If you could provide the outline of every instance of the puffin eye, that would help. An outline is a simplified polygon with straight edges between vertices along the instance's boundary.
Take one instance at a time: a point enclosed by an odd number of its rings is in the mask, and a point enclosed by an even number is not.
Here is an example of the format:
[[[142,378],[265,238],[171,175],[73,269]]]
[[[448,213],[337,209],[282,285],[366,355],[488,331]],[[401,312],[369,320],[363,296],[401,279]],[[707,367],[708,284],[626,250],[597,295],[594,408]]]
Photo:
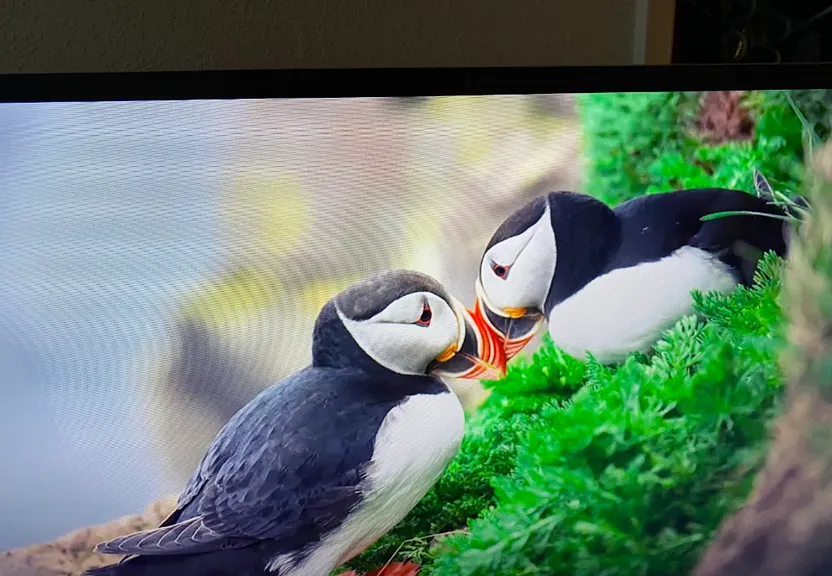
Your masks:
[[[505,279],[509,271],[509,266],[500,265],[495,262],[492,262],[491,268],[493,272],[498,278]]]
[[[431,322],[432,318],[432,312],[429,305],[426,302],[423,307],[423,310],[419,319],[416,323],[418,325],[425,326],[429,326]]]

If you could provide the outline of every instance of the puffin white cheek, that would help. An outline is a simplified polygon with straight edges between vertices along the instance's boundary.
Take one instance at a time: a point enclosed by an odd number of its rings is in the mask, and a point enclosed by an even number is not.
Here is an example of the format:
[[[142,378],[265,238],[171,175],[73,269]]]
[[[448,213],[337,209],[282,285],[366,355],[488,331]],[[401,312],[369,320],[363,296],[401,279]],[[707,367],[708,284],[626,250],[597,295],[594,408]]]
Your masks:
[[[549,291],[554,276],[556,261],[556,248],[551,227],[541,225],[521,254],[510,271],[508,280],[512,282],[511,289],[513,293],[512,299],[517,303],[511,307],[526,308],[534,307],[542,309]]]
[[[461,318],[461,311],[456,311],[450,306],[442,302],[433,306],[434,314],[434,319],[427,331],[430,331],[430,345],[432,346],[433,358],[443,353],[452,345],[460,345],[464,338],[464,325],[460,326]]]
[[[401,324],[374,324],[372,328],[372,336],[363,340],[362,347],[374,360],[383,366],[395,372],[403,374],[418,375],[424,374],[428,365],[434,358],[432,352],[438,344],[431,342],[436,339],[429,327]]]
[[[517,254],[508,254],[506,250],[497,250],[504,245],[498,245],[484,255],[481,266],[480,279],[483,292],[488,304],[500,309],[514,306],[516,291],[513,286],[512,273],[506,278],[497,277],[492,268],[492,261],[502,265],[512,265],[516,258]]]
[[[405,321],[405,318],[417,318],[422,309],[424,295],[419,296],[417,311],[402,307],[408,303],[407,296],[399,300],[402,305],[366,321],[356,321],[348,319],[339,313],[342,321],[360,348],[377,363],[390,370],[401,374],[416,375],[425,375],[429,365],[438,357],[464,338],[464,331],[460,331],[460,322],[457,312],[440,297],[432,294],[426,296],[432,313],[431,324],[424,326]],[[400,322],[391,319],[399,316],[403,317]]]
[[[510,278],[504,279],[499,278],[489,271],[488,275],[484,277],[482,283],[489,305],[493,306],[500,310],[507,308],[521,307],[517,303],[519,294],[515,286],[514,280],[517,276],[512,273]]]
[[[489,304],[501,310],[508,308],[542,308],[549,291],[554,274],[556,258],[556,249],[551,226],[547,224],[538,225],[534,234],[512,264],[505,279],[499,278],[490,270],[483,272],[483,287],[488,298]]]

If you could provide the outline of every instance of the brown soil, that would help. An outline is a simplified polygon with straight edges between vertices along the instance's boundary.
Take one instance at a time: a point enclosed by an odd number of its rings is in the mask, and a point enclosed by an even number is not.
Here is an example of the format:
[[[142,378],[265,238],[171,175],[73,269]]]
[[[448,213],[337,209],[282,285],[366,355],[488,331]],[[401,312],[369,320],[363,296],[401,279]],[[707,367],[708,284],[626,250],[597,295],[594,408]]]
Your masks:
[[[754,131],[754,122],[750,114],[743,104],[744,91],[714,91],[705,93],[702,97],[700,103],[700,109],[696,127],[699,134],[707,143],[718,144],[730,141],[740,141],[752,139]]]

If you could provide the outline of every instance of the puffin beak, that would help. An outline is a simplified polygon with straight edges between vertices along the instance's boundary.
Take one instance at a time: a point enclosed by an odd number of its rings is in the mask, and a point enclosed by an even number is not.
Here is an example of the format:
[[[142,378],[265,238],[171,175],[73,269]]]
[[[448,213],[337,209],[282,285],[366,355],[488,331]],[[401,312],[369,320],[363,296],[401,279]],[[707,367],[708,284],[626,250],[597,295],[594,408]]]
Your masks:
[[[524,317],[527,313],[527,308],[503,308],[503,313],[510,318],[515,319]]]
[[[535,309],[523,308],[508,308],[500,310],[489,304],[478,280],[477,285],[477,296],[472,314],[477,323],[494,334],[493,338],[497,338],[503,345],[506,362],[518,354],[534,337],[543,325],[544,315]]]
[[[435,376],[463,379],[496,380],[503,378],[506,373],[506,359],[502,340],[499,335],[478,322],[475,315],[460,304],[456,303],[459,326],[459,337],[457,342],[451,345],[435,360],[431,373]]]

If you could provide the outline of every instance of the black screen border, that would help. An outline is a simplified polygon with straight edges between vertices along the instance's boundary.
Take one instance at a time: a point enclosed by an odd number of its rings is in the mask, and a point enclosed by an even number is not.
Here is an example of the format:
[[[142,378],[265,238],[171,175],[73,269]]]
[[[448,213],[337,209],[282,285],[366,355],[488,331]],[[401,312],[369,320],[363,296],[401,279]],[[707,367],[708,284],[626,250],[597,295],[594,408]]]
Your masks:
[[[61,102],[315,98],[450,96],[577,93],[809,89],[832,88],[832,63],[810,63],[806,64],[738,64],[586,67],[399,68],[190,71],[16,74],[0,74],[0,102]]]

